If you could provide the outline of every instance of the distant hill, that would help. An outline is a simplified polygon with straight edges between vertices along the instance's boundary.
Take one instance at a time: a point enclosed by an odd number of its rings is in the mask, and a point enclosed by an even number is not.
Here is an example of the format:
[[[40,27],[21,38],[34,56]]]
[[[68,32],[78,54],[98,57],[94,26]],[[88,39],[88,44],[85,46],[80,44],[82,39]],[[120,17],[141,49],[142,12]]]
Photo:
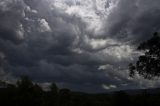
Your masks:
[[[151,94],[155,94],[160,93],[160,88],[150,88],[148,89],[136,89],[128,90],[124,90],[112,92],[113,93],[120,92],[124,92],[130,95],[134,95],[146,93]]]

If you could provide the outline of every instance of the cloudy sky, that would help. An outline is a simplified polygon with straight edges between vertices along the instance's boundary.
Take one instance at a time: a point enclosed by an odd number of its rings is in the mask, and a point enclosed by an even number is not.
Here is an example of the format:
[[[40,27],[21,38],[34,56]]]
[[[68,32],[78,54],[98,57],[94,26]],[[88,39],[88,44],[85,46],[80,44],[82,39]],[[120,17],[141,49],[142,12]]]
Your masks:
[[[141,53],[135,49],[139,43],[150,38],[153,32],[160,30],[160,0],[0,0],[0,80],[12,81],[22,75],[27,75],[37,82],[45,84],[55,81],[59,87],[68,88],[76,91],[95,92],[101,92],[125,89],[150,88],[155,87],[160,87],[160,79],[150,81],[142,78],[138,75],[134,78],[130,78],[128,75],[128,64],[137,60],[137,58]]]

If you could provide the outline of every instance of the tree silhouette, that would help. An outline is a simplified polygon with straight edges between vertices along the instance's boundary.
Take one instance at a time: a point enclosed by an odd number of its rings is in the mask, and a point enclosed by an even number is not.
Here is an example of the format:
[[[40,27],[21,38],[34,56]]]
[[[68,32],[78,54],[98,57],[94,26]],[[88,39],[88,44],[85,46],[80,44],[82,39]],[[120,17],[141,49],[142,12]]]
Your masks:
[[[28,76],[22,76],[20,80],[17,81],[17,87],[22,90],[27,90],[33,88],[33,86],[34,86],[32,82]]]
[[[137,73],[147,79],[151,79],[151,78],[160,76],[160,37],[158,33],[156,33],[158,32],[154,33],[153,37],[147,41],[140,44],[137,49],[144,52],[144,55],[141,55],[135,65],[131,64],[129,65],[130,75],[132,77],[134,76],[135,72],[139,72]]]
[[[51,93],[56,94],[58,94],[58,90],[59,90],[56,84],[54,82],[50,85],[50,89]]]
[[[50,86],[50,91],[48,93],[50,94],[47,95],[48,105],[51,106],[57,106],[58,104],[58,92],[59,90],[57,86],[53,81]]]

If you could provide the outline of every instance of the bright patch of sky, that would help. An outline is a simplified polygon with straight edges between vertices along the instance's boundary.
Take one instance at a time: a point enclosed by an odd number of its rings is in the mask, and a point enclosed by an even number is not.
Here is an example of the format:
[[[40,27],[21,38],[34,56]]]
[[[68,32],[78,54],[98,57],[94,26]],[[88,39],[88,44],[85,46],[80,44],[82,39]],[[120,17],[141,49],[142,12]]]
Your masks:
[[[110,1],[112,0],[49,0],[52,5],[53,6],[61,10],[70,15],[72,15],[82,18],[82,20],[86,22],[88,25],[88,30],[90,30],[94,31],[97,35],[101,33],[100,29],[101,30],[103,26],[104,19],[106,19],[110,12],[116,5],[117,2],[114,0]]]

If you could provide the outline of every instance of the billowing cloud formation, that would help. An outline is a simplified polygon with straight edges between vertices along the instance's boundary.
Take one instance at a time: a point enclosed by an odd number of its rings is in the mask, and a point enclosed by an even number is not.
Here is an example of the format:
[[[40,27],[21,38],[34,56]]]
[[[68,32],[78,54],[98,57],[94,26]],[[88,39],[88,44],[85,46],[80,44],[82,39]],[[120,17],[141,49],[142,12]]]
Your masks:
[[[139,53],[134,50],[137,44],[149,37],[154,31],[158,31],[160,27],[159,24],[160,12],[159,1],[143,0],[1,0],[0,4],[0,73],[1,79],[6,79],[20,76],[21,75],[27,75],[36,81],[41,82],[50,82],[55,81],[59,86],[66,87],[76,90],[95,92],[106,91],[104,89],[111,90],[152,87],[159,86],[157,81],[151,81],[145,80],[137,75],[136,79],[129,79],[127,68],[128,63],[136,60]]]
[[[160,17],[159,10],[160,9],[158,5],[159,2],[157,1],[152,2],[151,0],[135,0],[131,1],[126,0],[122,0],[117,3],[117,7],[113,9],[111,13],[106,20],[105,29],[107,29],[106,33],[112,37],[114,34],[116,37],[124,39],[124,37],[135,38],[137,38],[133,40],[135,40],[139,39],[140,40],[144,38],[148,38],[154,31],[158,31],[160,26],[159,27],[159,22],[158,18]]]

